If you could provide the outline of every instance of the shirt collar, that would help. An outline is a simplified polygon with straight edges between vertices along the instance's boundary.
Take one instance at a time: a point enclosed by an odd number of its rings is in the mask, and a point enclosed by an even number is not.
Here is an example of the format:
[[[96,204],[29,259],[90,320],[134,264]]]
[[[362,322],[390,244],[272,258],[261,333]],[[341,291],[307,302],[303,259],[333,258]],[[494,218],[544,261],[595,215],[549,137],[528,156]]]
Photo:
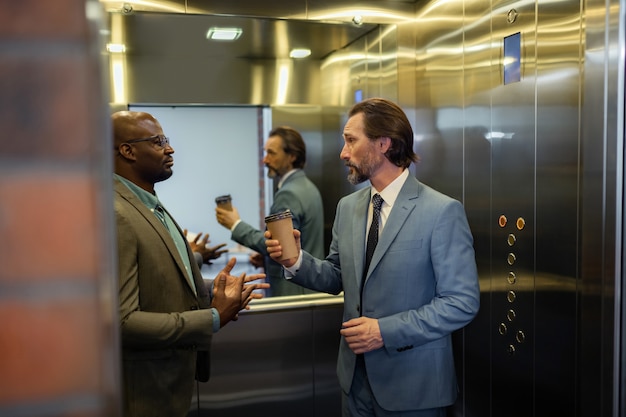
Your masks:
[[[297,169],[293,169],[289,171],[282,176],[279,181],[277,187],[279,189],[281,188],[283,184],[286,179],[297,171],[299,170]]]
[[[371,196],[372,196],[377,193],[383,198],[385,204],[391,207],[393,206],[399,194],[401,189],[409,175],[409,170],[405,168],[401,174],[381,191],[378,193],[374,187],[370,187]]]
[[[113,176],[125,185],[150,209],[154,209],[159,203],[158,197],[148,192],[135,184],[131,181],[117,174]]]

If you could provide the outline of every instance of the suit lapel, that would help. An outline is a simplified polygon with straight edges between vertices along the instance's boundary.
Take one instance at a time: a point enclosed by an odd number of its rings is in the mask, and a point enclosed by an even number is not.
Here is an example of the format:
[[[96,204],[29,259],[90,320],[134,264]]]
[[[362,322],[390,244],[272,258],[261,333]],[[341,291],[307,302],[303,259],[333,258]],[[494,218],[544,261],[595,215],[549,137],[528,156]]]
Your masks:
[[[407,219],[414,210],[416,206],[416,200],[419,195],[419,183],[415,178],[410,176],[401,189],[383,229],[377,245],[372,257],[369,271],[373,271],[401,230]],[[366,278],[369,278],[369,273]]]
[[[355,264],[355,277],[357,281],[357,287],[360,287],[362,279],[365,259],[365,246],[367,219],[370,197],[369,187],[366,187],[356,199],[352,222],[353,222],[352,228],[354,236],[353,253],[353,257]]]
[[[158,234],[170,253],[183,276],[186,277],[187,285],[189,285],[192,291],[194,290],[189,281],[192,277],[186,275],[184,263],[168,230],[151,210],[147,208],[145,204],[130,190],[122,183],[116,180],[115,183],[115,190],[144,217],[154,230]]]
[[[190,269],[189,273],[185,272],[186,270],[184,262],[180,255],[175,243],[169,232],[166,229],[169,239],[164,241],[167,243],[165,244],[172,243],[168,245],[168,249],[172,254],[181,272],[185,276],[186,276],[191,290],[197,294],[198,285],[195,283],[193,273],[193,266],[196,262],[194,258],[192,253],[189,253],[189,249],[187,247],[187,255],[190,259]],[[165,211],[172,221],[178,233],[186,239],[183,235],[183,231],[168,211],[164,208]],[[196,288],[194,291],[194,287]]]

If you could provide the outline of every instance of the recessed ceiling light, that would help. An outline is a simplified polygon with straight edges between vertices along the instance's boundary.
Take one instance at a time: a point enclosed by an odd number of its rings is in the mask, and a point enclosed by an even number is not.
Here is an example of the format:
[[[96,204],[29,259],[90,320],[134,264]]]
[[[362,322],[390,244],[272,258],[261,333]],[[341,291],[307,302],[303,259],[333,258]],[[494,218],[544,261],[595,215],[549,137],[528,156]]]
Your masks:
[[[294,48],[296,49],[292,49],[289,55],[292,58],[303,58],[307,57],[311,55],[311,51],[310,49],[302,48]]]
[[[120,44],[108,43],[106,46],[107,51],[111,53],[124,53],[126,49],[124,44]]]
[[[213,27],[208,30],[206,37],[207,39],[216,40],[226,40],[230,41],[238,39],[242,33],[242,28],[225,28]]]

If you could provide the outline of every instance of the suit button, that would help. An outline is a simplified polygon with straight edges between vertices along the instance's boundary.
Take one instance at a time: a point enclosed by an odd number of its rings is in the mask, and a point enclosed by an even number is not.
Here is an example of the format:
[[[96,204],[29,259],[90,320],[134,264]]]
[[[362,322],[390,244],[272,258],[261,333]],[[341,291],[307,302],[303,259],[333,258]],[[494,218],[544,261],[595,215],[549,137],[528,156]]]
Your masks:
[[[361,312],[361,308],[360,305],[357,305],[356,308],[357,312],[361,313],[359,312]]]

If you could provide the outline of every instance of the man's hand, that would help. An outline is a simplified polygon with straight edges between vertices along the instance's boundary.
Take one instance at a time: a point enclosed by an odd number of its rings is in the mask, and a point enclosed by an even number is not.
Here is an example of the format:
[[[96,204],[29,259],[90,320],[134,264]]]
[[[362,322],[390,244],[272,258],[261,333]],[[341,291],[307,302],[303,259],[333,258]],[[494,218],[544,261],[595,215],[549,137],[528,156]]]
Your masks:
[[[230,320],[237,320],[239,311],[249,308],[250,300],[263,298],[263,294],[252,291],[259,289],[266,289],[271,286],[267,283],[250,283],[265,278],[265,274],[254,274],[246,276],[245,273],[238,277],[230,275],[231,272],[236,262],[236,258],[231,258],[223,269],[217,275],[213,283],[213,300],[210,306],[218,310],[220,317],[220,327],[225,326]]]
[[[344,337],[350,348],[355,354],[359,354],[369,352],[380,348],[384,346],[384,343],[380,331],[378,320],[366,317],[360,317],[358,318],[352,319],[342,324],[342,330],[340,330],[340,334]]]
[[[264,233],[264,235],[267,240],[265,241],[268,253],[271,258],[285,267],[290,267],[294,265],[298,259],[298,256],[291,258],[283,260],[278,260],[282,255],[282,248],[278,240],[272,239],[271,231],[267,230]],[[300,254],[301,248],[301,242],[300,238],[301,234],[299,230],[294,229],[294,236],[296,243],[297,253]]]
[[[250,264],[256,268],[260,268],[264,267],[264,256],[257,252],[255,252],[249,255],[249,260]]]
[[[236,207],[232,206],[232,211],[221,208],[219,206],[215,208],[216,214],[216,218],[219,223],[226,228],[230,230],[235,223],[240,220],[240,216]]]
[[[226,249],[220,249],[226,246],[226,243],[221,244],[211,247],[208,246],[209,241],[210,242],[208,233],[203,235],[202,232],[198,233],[193,240],[189,240],[187,228],[184,231],[185,238],[186,237],[193,252],[199,253],[202,257],[203,263],[210,264],[210,261],[219,258],[223,254],[229,251]]]

